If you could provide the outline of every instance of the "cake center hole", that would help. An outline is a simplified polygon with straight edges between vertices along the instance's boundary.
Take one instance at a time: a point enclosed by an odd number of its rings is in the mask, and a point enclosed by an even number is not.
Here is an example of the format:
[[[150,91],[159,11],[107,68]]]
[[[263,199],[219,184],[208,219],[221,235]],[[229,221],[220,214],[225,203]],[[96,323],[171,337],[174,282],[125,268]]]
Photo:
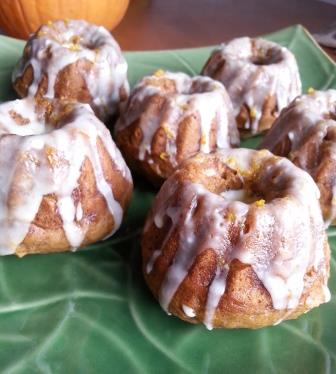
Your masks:
[[[255,54],[251,57],[251,62],[256,65],[269,65],[279,63],[282,59],[282,55],[281,50],[280,50],[273,48],[274,49],[270,49],[264,50],[266,49],[261,49],[257,50]]]
[[[102,43],[95,43],[92,41],[84,41],[80,44],[84,47],[90,50],[95,50],[102,46]]]
[[[91,50],[94,50],[101,46],[102,44],[100,40],[95,41],[88,38],[84,35],[73,34],[73,35],[65,39],[63,43],[62,44],[68,48],[73,51],[79,51],[84,48]]]
[[[195,80],[194,80],[191,85],[190,88],[185,90],[184,94],[189,95],[199,94],[203,94],[209,92],[211,92],[212,88],[210,87],[208,87],[208,85],[201,81]]]
[[[228,190],[221,193],[220,194],[225,200],[230,201],[239,201],[247,204],[251,204],[261,199],[259,197],[252,192],[252,191],[244,189],[238,189],[236,190]]]

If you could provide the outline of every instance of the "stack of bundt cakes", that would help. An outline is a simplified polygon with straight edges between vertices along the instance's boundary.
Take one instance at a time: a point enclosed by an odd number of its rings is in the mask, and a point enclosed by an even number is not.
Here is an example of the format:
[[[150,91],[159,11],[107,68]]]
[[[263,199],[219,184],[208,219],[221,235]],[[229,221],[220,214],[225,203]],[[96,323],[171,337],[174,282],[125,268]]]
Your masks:
[[[129,168],[160,188],[145,222],[141,242],[144,279],[165,311],[191,323],[204,323],[206,327],[258,328],[294,318],[329,300],[328,282],[330,253],[325,227],[336,222],[336,91],[316,92],[301,96],[301,80],[294,55],[284,47],[262,39],[238,38],[213,50],[199,75],[191,77],[184,73],[159,70],[140,79],[129,94],[127,64],[118,45],[105,28],[78,21],[55,21],[43,26],[31,36],[13,73],[13,85],[21,99],[0,104],[0,188],[0,254],[23,255],[71,250],[108,237],[119,228],[132,194],[133,184]],[[240,138],[263,133],[269,130],[258,151],[239,148]],[[114,126],[115,145],[108,129],[101,120]]]
[[[131,198],[133,186],[131,174],[120,152],[114,143],[108,130],[95,114],[103,120],[116,113],[120,103],[128,97],[127,65],[118,45],[106,29],[82,21],[55,21],[43,26],[28,40],[21,58],[13,72],[13,85],[19,95],[27,98],[0,104],[0,142],[2,151],[0,157],[0,176],[2,183],[0,205],[1,225],[0,254],[16,254],[20,256],[32,253],[43,253],[72,250],[110,236],[120,227],[125,210]]]

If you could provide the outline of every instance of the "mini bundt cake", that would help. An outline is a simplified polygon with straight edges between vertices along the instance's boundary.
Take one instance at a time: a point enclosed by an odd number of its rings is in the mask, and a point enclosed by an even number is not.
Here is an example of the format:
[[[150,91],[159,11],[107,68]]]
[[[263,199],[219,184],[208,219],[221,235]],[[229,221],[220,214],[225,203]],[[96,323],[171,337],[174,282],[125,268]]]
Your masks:
[[[200,153],[187,161],[164,183],[156,198],[145,225],[142,240],[143,268],[145,280],[165,311],[191,323],[204,323],[208,329],[215,327],[238,328],[257,328],[278,323],[286,319],[292,319],[329,300],[330,294],[327,285],[329,270],[329,247],[323,225],[323,221],[318,199],[319,193],[317,186],[309,175],[286,159],[274,156],[270,152],[241,149],[229,149],[207,154]]]
[[[24,49],[22,57],[19,61],[13,73],[13,85],[20,98],[29,95],[41,97],[70,99],[85,103],[89,103],[100,118],[104,121],[117,112],[120,101],[126,100],[129,92],[129,87],[127,79],[127,63],[122,55],[118,44],[106,29],[80,20],[62,21],[61,20],[41,26],[37,32],[30,37]]]
[[[136,85],[129,98],[115,127],[115,139],[129,165],[135,170],[147,176],[150,181],[157,185],[161,184],[175,169],[181,162],[199,151],[208,153],[214,150],[239,145],[239,137],[230,100],[222,84],[206,77],[190,77],[183,73],[175,73],[158,70],[154,75],[145,77]]]
[[[21,256],[32,253],[45,253],[72,250],[112,235],[120,226],[124,211],[130,199],[133,187],[130,173],[119,151],[116,147],[107,128],[96,117],[88,104],[73,103],[42,99],[36,101],[32,97],[0,104],[0,178],[1,182],[0,217],[0,255],[14,254]]]
[[[323,92],[315,91],[311,89],[309,94],[298,97],[286,108],[282,112],[271,130],[261,143],[260,148],[267,148],[277,155],[289,158],[294,164],[308,172],[313,178],[319,187],[320,193],[320,204],[327,227],[331,223],[336,225],[336,90],[330,90]]]
[[[232,101],[237,121],[238,128],[243,136],[259,134],[270,128],[281,110],[291,102],[296,96],[301,94],[301,81],[295,57],[289,50],[275,43],[261,39],[254,39],[245,37],[232,40],[228,44],[223,44],[213,51],[203,69],[202,74],[209,76],[222,82],[226,88]]]

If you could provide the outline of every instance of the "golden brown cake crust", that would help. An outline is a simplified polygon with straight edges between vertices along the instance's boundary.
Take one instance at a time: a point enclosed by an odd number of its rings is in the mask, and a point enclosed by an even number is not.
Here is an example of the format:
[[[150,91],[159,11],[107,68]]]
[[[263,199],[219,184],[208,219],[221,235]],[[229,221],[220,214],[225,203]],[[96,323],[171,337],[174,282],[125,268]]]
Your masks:
[[[238,167],[233,158],[239,159],[238,154],[239,150],[234,150],[207,155],[201,154],[189,160],[165,182],[156,198],[154,205],[147,219],[142,239],[143,272],[147,284],[166,311],[182,319],[192,323],[205,323],[208,328],[216,327],[237,328],[258,328],[278,323],[282,320],[294,318],[329,299],[326,287],[329,270],[329,247],[323,228],[321,213],[318,207],[316,187],[308,175],[304,174],[288,162],[284,162],[289,168],[293,168],[294,175],[282,165],[283,159],[275,158],[269,153],[264,154],[249,150],[249,168],[241,165],[245,162],[240,162]],[[270,286],[267,277],[262,281],[258,276],[258,268],[250,258],[251,263],[242,262],[246,253],[256,251],[261,256],[273,256],[277,253],[281,257],[281,250],[277,246],[285,239],[266,227],[259,232],[257,224],[267,209],[275,218],[282,205],[289,204],[294,215],[298,214],[298,206],[294,194],[287,195],[283,180],[272,192],[272,187],[268,184],[270,192],[260,191],[254,202],[249,202],[244,215],[240,217],[243,205],[231,205],[219,200],[218,194],[224,191],[239,190],[246,187],[251,179],[257,181],[261,164],[263,169],[269,170],[274,167],[274,172],[269,175],[268,182],[280,174],[281,169],[288,175],[288,183],[297,183],[293,180],[305,181],[313,191],[316,219],[313,224],[307,219],[305,231],[308,237],[313,237],[314,244],[310,249],[313,257],[319,258],[316,265],[310,263],[302,271],[302,290],[291,307],[273,306],[280,300],[281,286],[278,294],[265,288],[264,281]],[[225,291],[213,306],[210,321],[208,302],[214,289],[213,284],[218,281],[219,269],[224,272],[227,267]],[[288,226],[284,235],[294,241],[288,244],[288,250],[295,252],[297,238]],[[220,217],[215,220],[212,211],[220,212]],[[176,291],[167,296],[174,288],[172,284],[177,286]],[[240,158],[246,158],[246,153],[241,153]],[[190,187],[194,194],[186,193]],[[220,231],[215,231],[213,227],[221,227]],[[263,184],[267,180],[261,179],[258,183]],[[265,248],[261,252],[261,242]],[[181,276],[186,268],[186,276]],[[242,249],[236,253],[238,247]]]

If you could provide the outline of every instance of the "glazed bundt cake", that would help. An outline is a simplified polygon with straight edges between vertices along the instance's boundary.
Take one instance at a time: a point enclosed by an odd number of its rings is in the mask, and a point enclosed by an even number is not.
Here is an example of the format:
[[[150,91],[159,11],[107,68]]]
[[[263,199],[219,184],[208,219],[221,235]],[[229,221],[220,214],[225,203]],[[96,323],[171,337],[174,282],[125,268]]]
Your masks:
[[[311,89],[309,94],[298,97],[286,108],[282,112],[269,133],[261,143],[260,148],[266,148],[278,155],[287,157],[295,164],[309,173],[318,185],[320,192],[320,202],[324,218],[327,226],[331,223],[336,225],[336,90],[320,91],[315,91]]]
[[[35,101],[32,97],[0,104],[0,175],[1,185],[0,214],[0,255],[14,254],[21,256],[32,253],[42,253],[72,250],[104,238],[114,233],[120,226],[124,212],[132,194],[132,181],[130,173],[107,128],[96,117],[88,104],[70,103],[57,100],[41,100]]]
[[[175,169],[184,160],[199,151],[207,153],[219,149],[238,145],[239,137],[230,100],[222,84],[206,77],[190,77],[183,73],[166,72],[159,70],[154,75],[145,77],[136,85],[115,127],[115,139],[129,165],[135,170],[145,175],[155,184],[161,184]]]
[[[143,270],[147,284],[165,311],[192,323],[203,323],[210,329],[214,327],[239,328],[257,328],[278,323],[283,320],[295,318],[320,304],[329,300],[330,296],[327,286],[329,270],[329,250],[318,199],[319,193],[317,186],[309,175],[286,159],[274,156],[270,152],[241,149],[229,149],[207,154],[201,153],[186,161],[161,187],[145,225],[142,240]]]
[[[31,36],[26,45],[22,56],[13,73],[13,85],[20,98],[29,95],[41,97],[69,99],[90,104],[99,117],[104,120],[117,112],[119,103],[127,98],[129,90],[127,78],[127,63],[122,55],[118,44],[106,29],[80,20],[62,21],[61,20],[41,26],[37,32]]]
[[[232,40],[228,44],[223,44],[213,51],[203,69],[202,74],[218,80],[224,84],[231,98],[237,121],[238,128],[243,136],[257,134],[269,129],[281,110],[291,102],[296,96],[301,94],[301,82],[297,64],[294,55],[287,49],[275,43],[261,39],[243,37]]]

